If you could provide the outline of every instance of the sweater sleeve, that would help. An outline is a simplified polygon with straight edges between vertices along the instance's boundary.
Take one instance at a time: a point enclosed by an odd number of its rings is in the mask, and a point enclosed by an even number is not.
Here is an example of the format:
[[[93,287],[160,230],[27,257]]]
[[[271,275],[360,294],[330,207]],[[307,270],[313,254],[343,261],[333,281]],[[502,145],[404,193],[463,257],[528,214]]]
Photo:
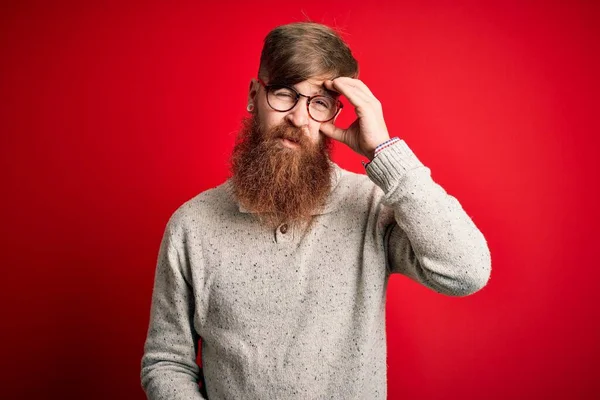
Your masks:
[[[141,384],[149,400],[204,399],[198,386],[200,370],[196,362],[199,336],[193,327],[194,299],[186,258],[182,256],[181,242],[174,239],[169,221],[160,245],[154,283],[150,315],[150,321],[141,362]]]
[[[438,184],[432,180],[430,169],[423,165],[403,139],[383,150],[367,167],[367,176],[384,191],[382,202],[393,209],[394,221],[386,227],[385,235],[387,266],[389,273],[399,273],[437,292],[452,296],[466,296],[474,293],[486,286],[491,274],[491,258],[486,239],[462,207],[458,200],[449,194]]]

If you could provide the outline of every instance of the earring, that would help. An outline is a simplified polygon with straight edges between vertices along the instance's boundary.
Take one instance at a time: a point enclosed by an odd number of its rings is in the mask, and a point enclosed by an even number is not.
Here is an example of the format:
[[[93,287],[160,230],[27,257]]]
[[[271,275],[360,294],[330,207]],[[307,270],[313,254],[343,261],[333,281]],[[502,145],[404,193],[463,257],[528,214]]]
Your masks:
[[[254,105],[253,103],[249,103],[247,106],[247,110],[248,112],[252,112],[254,109]]]

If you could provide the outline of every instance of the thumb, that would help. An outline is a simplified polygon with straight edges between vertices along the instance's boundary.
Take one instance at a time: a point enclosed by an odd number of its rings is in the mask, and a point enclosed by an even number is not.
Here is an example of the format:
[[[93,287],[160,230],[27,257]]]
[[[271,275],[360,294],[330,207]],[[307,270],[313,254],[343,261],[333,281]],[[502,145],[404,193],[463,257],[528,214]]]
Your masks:
[[[320,132],[329,137],[340,142],[345,143],[344,139],[345,137],[345,129],[343,129],[336,127],[333,123],[329,122],[328,123],[322,124],[320,127]]]

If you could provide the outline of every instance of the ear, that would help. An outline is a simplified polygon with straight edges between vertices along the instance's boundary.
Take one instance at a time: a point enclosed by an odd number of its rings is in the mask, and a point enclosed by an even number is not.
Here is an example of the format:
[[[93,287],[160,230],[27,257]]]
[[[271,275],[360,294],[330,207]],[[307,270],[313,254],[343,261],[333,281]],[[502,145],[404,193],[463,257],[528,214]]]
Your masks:
[[[249,86],[248,95],[248,104],[252,103],[256,104],[256,98],[258,90],[259,83],[254,77],[250,82]]]

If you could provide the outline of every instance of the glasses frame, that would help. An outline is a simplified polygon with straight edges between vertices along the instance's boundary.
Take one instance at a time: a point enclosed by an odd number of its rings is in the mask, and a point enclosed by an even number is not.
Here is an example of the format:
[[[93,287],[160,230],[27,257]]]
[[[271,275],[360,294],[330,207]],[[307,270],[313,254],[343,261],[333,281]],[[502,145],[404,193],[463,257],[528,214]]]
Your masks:
[[[301,96],[307,98],[306,106],[309,117],[315,121],[321,123],[329,122],[338,116],[338,115],[342,110],[344,105],[341,101],[330,96],[324,95],[320,95],[310,96],[299,93],[296,89],[290,86],[282,84],[266,84],[259,78],[257,78],[258,82],[265,88],[265,94],[268,105],[274,110],[280,112],[287,112],[293,109],[298,103]],[[332,117],[326,120],[318,120],[311,115],[310,108],[310,104],[312,100],[320,97],[325,97],[330,98],[336,101],[336,111]],[[276,109],[270,104],[269,99],[269,92],[272,87],[285,88],[289,89],[296,94],[295,103],[289,108],[285,110],[280,110]]]

